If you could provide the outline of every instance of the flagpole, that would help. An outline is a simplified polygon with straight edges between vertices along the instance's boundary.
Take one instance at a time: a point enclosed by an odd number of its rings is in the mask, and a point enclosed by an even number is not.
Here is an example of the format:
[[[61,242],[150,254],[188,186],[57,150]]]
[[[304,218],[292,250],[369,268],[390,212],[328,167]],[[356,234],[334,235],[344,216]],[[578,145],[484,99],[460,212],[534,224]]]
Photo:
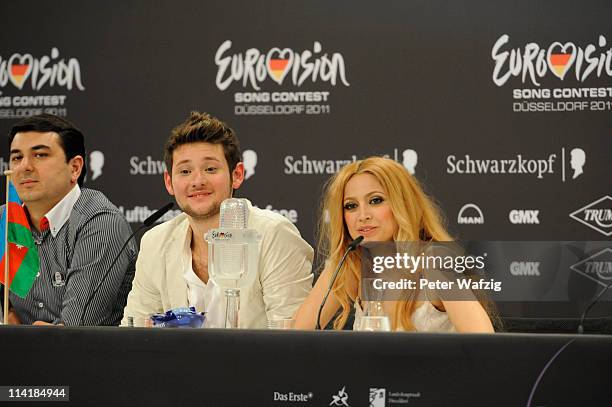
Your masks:
[[[9,215],[8,217],[9,203],[9,189],[10,177],[13,171],[7,170],[3,172],[6,177],[6,191],[5,214],[5,233],[4,240],[5,244],[4,283],[4,292],[3,315],[3,323],[8,326],[9,298],[9,262],[8,223]]]

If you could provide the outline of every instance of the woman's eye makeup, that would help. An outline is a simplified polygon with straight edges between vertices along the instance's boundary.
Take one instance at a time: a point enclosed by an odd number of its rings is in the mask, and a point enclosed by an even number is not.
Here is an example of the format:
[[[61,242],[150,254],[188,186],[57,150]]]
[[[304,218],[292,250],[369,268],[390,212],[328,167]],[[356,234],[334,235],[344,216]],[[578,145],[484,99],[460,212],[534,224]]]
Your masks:
[[[379,196],[374,196],[376,197],[372,197],[369,202],[371,203],[369,204],[379,204],[383,202],[384,200],[384,198]]]
[[[349,202],[345,203],[344,206],[343,206],[345,210],[351,210],[356,208],[357,206],[357,204],[353,202]]]

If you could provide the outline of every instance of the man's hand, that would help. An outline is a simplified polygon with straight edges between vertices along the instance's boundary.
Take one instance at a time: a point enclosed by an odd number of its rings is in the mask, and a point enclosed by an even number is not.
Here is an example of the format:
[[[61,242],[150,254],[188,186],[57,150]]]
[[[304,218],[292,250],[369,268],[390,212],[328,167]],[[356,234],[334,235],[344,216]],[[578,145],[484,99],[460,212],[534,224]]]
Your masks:
[[[63,324],[57,324],[57,325],[43,321],[37,320],[39,321],[35,321],[32,325],[39,326],[63,326]]]
[[[20,325],[21,323],[20,319],[19,318],[16,313],[12,310],[9,310],[8,315],[7,321],[9,325]]]

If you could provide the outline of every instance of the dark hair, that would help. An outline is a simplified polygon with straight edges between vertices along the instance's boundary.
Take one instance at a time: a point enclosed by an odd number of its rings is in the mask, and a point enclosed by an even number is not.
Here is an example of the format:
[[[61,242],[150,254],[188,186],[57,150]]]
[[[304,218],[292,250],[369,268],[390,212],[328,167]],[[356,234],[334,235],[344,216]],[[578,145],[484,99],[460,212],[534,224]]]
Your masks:
[[[84,137],[81,131],[73,124],[69,121],[61,117],[49,114],[41,114],[26,118],[18,122],[10,129],[9,136],[9,149],[16,134],[22,132],[34,131],[35,132],[54,132],[58,134],[60,139],[59,143],[65,154],[67,162],[79,154],[83,159],[83,166],[78,181],[79,186],[82,186],[87,173],[86,158],[86,153],[84,143]]]
[[[214,144],[221,144],[223,148],[225,158],[229,167],[230,174],[241,160],[241,155],[239,142],[233,130],[225,123],[207,113],[192,111],[189,118],[173,129],[164,147],[164,158],[167,171],[171,176],[173,161],[173,151],[180,145],[197,142],[206,142]]]

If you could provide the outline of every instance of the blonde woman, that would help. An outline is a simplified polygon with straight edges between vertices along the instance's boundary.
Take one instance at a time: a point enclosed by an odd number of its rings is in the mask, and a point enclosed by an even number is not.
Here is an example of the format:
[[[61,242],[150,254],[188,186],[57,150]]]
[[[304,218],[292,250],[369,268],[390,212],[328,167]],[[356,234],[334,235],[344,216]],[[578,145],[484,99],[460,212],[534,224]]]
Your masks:
[[[372,157],[344,166],[326,185],[323,206],[325,215],[320,222],[320,249],[328,258],[327,264],[313,289],[296,314],[296,329],[315,329],[317,314],[335,268],[352,240],[360,236],[364,236],[364,242],[405,241],[452,241],[444,227],[439,209],[423,191],[418,182],[403,166],[390,159],[378,157]],[[391,322],[393,329],[411,331],[458,332],[494,332],[490,317],[480,301],[446,301],[434,298],[430,301],[411,299],[384,305],[392,307]],[[358,252],[351,251],[340,272],[321,314],[320,326],[325,326],[340,311],[334,322],[334,329],[342,329],[346,323],[353,305],[359,302],[361,277],[361,262]]]

